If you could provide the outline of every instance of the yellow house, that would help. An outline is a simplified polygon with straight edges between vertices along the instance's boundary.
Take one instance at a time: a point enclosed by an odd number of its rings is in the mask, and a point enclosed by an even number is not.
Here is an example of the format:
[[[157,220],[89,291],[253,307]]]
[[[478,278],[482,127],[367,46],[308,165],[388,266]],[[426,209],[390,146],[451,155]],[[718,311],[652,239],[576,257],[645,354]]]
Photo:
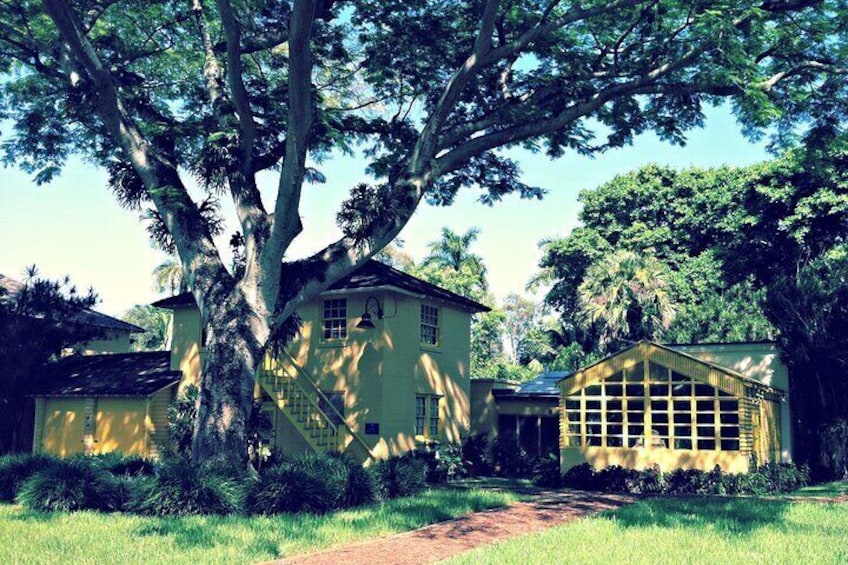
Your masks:
[[[140,354],[129,354],[134,335],[145,332],[142,328],[93,310],[85,309],[75,314],[69,322],[83,328],[91,338],[86,341],[74,344],[62,351],[63,359],[47,366],[41,374],[33,376],[35,385],[30,387],[24,405],[23,424],[18,431],[23,445],[32,444],[34,450],[66,455],[81,452],[91,453],[119,449],[126,452],[148,454],[156,451],[147,433],[153,424],[146,422],[148,398],[146,389],[128,385],[134,376],[143,380],[149,376],[135,374],[133,370],[148,371],[152,369],[149,358]],[[23,283],[0,274],[0,295],[6,299],[13,297],[25,287]],[[144,429],[141,439],[128,439],[124,430],[132,429],[139,418]],[[0,434],[12,431],[0,429]],[[160,394],[158,403],[165,398]],[[169,361],[165,358],[166,369]]]
[[[362,461],[397,455],[433,441],[458,442],[469,432],[470,394],[470,326],[472,313],[488,310],[485,306],[372,260],[354,274],[342,280],[297,311],[302,323],[299,333],[280,358],[267,357],[257,376],[256,393],[274,426],[270,444],[286,454],[325,449],[346,451]],[[170,344],[171,368],[182,373],[184,383],[198,382],[203,352],[203,334],[201,316],[190,293],[153,303],[159,307],[173,310]]]
[[[181,375],[170,368],[170,354],[166,352],[139,352],[135,353],[95,355],[77,355],[64,358],[46,368],[47,373],[32,393],[35,398],[35,418],[33,450],[64,456],[80,453],[97,454],[119,451],[125,454],[137,454],[148,457],[155,457],[168,432],[167,408],[174,397]]]
[[[679,468],[711,469],[717,465],[727,472],[747,472],[752,462],[788,461],[790,456],[789,408],[785,387],[788,383],[785,368],[779,361],[774,343],[664,346],[656,343],[644,341],[624,349],[565,378],[560,381],[560,459],[562,471],[586,461],[598,469],[611,465],[640,468],[656,464],[665,470]]]

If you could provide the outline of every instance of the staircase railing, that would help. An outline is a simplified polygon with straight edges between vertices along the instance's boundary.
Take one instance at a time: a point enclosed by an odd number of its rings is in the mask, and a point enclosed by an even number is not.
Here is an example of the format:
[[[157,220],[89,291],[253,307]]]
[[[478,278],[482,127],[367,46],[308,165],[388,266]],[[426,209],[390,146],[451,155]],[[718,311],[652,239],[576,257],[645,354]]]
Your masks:
[[[327,397],[295,360],[288,351],[283,350],[284,359],[277,360],[276,367],[272,367],[273,361],[267,356],[263,364],[265,378],[273,378],[274,391],[282,393],[284,406],[294,417],[304,416],[303,426],[308,433],[312,434],[317,447],[325,449],[356,452],[351,454],[357,459],[368,463],[376,458],[363,438],[348,425],[344,417],[333,405]],[[296,374],[291,376],[288,367],[293,368]],[[346,436],[351,437],[348,444]]]

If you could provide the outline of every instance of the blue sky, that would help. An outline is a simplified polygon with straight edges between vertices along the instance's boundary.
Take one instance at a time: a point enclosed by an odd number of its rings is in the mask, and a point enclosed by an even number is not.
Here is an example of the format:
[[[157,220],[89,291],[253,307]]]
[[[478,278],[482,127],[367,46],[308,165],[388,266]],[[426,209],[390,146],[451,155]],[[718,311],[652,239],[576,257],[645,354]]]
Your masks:
[[[579,190],[594,188],[616,176],[651,162],[679,167],[751,164],[769,158],[763,143],[751,144],[742,135],[728,109],[708,109],[705,128],[691,132],[687,147],[673,147],[648,134],[637,138],[633,146],[614,150],[592,159],[573,154],[554,160],[524,152],[517,153],[527,183],[550,189],[543,201],[529,201],[510,196],[492,207],[478,203],[475,191],[462,193],[449,208],[422,206],[401,235],[407,252],[417,260],[425,256],[427,243],[436,238],[444,225],[461,232],[476,225],[481,231],[475,251],[482,255],[488,267],[491,289],[499,299],[511,291],[520,292],[535,271],[539,256],[538,243],[542,238],[567,235],[577,224]],[[26,174],[10,168],[0,170],[0,273],[20,279],[26,265],[36,264],[43,275],[54,277],[69,275],[79,287],[93,286],[103,300],[97,309],[118,316],[134,304],[151,302],[159,297],[152,289],[152,269],[166,257],[151,247],[137,213],[121,209],[106,188],[104,173],[76,160],[50,185],[36,186]],[[349,187],[365,178],[363,162],[354,158],[339,158],[322,166],[328,184],[307,186],[304,194],[301,213],[305,229],[292,250],[293,257],[316,251],[339,236],[333,218]],[[272,199],[275,179],[270,174],[259,179],[265,198]],[[222,246],[236,227],[228,210],[230,221]]]

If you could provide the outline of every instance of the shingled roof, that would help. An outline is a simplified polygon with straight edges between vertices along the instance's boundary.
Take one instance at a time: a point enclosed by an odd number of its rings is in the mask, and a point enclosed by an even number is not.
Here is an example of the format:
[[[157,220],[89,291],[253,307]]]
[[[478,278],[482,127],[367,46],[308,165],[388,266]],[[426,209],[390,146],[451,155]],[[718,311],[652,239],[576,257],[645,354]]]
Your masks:
[[[375,260],[369,260],[357,271],[333,284],[328,290],[355,290],[385,287],[403,290],[417,295],[428,296],[450,303],[472,312],[487,312],[490,308],[475,301],[403,272]],[[195,302],[191,293],[184,293],[152,303],[155,307],[170,309],[194,305]]]
[[[177,383],[181,378],[181,372],[170,368],[170,351],[145,352],[68,357],[46,365],[44,377],[41,383],[28,391],[31,396],[72,396],[95,397],[112,396],[149,396],[165,387]]]
[[[140,327],[126,322],[108,315],[90,309],[86,309],[79,312],[72,317],[72,321],[78,324],[113,330],[124,331],[131,333],[145,333],[144,329]],[[24,288],[24,283],[16,280],[4,275],[0,274],[0,300],[13,297]]]

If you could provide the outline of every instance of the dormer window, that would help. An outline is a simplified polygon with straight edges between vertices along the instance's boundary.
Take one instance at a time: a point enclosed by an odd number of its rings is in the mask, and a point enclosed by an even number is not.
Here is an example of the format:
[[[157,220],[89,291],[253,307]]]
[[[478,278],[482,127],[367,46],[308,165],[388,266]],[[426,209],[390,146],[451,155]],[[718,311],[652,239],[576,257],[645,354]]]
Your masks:
[[[439,308],[422,303],[421,307],[420,344],[435,347],[439,346],[440,342],[439,319]]]
[[[323,339],[328,340],[338,340],[347,338],[347,308],[346,299],[332,299],[324,301],[323,316]]]

